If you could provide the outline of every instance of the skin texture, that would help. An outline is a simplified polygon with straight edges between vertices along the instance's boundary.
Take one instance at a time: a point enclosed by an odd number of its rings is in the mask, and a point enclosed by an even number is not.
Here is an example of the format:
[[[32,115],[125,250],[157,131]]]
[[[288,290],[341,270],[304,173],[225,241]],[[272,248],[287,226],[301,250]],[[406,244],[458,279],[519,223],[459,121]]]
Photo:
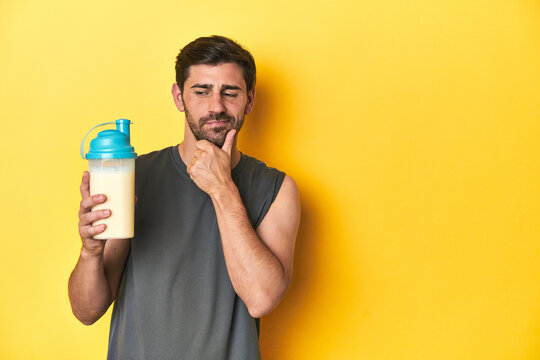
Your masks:
[[[252,110],[255,94],[254,90],[248,93],[241,69],[238,65],[229,63],[215,65],[193,65],[182,90],[174,83],[171,91],[178,110],[186,113],[184,141],[179,145],[178,150],[191,178],[200,189],[209,195],[215,208],[228,273],[235,291],[244,302],[253,317],[262,317],[276,307],[287,290],[291,277],[295,242],[300,218],[300,204],[297,186],[291,177],[286,176],[277,197],[260,225],[255,230],[251,225],[239,193],[231,177],[231,169],[237,165],[240,159],[240,153],[236,147],[237,136],[246,115]],[[85,172],[81,185],[81,205],[79,213],[79,231],[83,245],[79,259],[69,281],[69,294],[74,315],[85,324],[91,324],[101,317],[116,297],[130,246],[130,240],[95,240],[91,237],[105,230],[104,225],[92,226],[93,221],[110,216],[105,211],[91,212],[92,207],[105,201],[104,195],[88,195],[89,174]]]
[[[107,225],[102,224],[92,227],[92,222],[101,219],[107,218],[110,214],[109,210],[91,211],[92,207],[105,202],[107,197],[102,194],[90,196],[89,185],[90,176],[89,172],[84,172],[80,189],[82,199],[80,204],[79,215],[79,232],[82,243],[81,253],[78,261],[70,277],[68,285],[68,291],[73,313],[84,325],[90,325],[99,319],[106,311],[116,297],[120,284],[125,264],[130,248],[130,240],[125,239],[95,240],[91,237],[104,231]]]

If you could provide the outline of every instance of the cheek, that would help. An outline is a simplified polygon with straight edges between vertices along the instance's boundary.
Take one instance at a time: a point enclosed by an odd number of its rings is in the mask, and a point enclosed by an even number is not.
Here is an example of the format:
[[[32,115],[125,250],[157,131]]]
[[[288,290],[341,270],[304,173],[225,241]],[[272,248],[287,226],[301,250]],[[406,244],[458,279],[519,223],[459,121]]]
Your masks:
[[[197,119],[207,114],[207,109],[201,101],[192,101],[186,107],[186,108],[189,112],[192,118]]]
[[[242,103],[233,103],[228,106],[227,109],[229,113],[234,115],[236,116],[240,116],[245,114],[246,106],[248,104]]]

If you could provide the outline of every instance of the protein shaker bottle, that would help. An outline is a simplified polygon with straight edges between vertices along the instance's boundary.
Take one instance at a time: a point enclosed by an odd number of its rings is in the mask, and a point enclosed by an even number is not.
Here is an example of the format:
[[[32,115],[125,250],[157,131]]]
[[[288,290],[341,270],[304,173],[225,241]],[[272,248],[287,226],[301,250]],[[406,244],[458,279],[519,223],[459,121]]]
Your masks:
[[[89,160],[90,184],[90,194],[106,194],[107,201],[92,208],[92,210],[109,209],[112,213],[108,218],[96,221],[92,225],[106,224],[106,230],[93,238],[96,239],[115,239],[132,238],[134,234],[134,181],[135,159],[137,155],[130,143],[130,121],[126,119],[120,119],[113,122],[103,123],[95,126],[86,134],[81,145],[81,158]],[[116,130],[106,130],[99,132],[96,138],[91,141],[88,154],[84,155],[84,145],[86,138],[93,129],[107,124],[116,124]]]

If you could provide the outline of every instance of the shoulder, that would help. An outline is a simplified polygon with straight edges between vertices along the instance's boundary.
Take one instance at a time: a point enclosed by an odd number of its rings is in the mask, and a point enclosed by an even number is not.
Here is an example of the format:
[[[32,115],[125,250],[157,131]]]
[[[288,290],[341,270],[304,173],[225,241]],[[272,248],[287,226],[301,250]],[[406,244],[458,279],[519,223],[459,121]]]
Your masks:
[[[270,195],[271,199],[270,201],[273,201],[279,190],[286,175],[285,173],[275,168],[268,166],[263,162],[253,157],[243,154],[241,160],[237,167],[233,169],[232,176],[242,192],[246,193],[246,195],[255,195],[257,198],[265,195]]]
[[[243,154],[242,155],[241,161],[238,166],[238,173],[251,173],[260,176],[274,176],[278,177],[283,178],[285,177],[285,173],[275,168],[269,166],[265,163],[253,157]]]
[[[259,225],[279,193],[285,178],[287,177],[285,173],[275,168],[268,166],[263,162],[253,157],[243,154],[240,163],[233,169],[232,176],[235,183],[240,193],[252,224],[255,229]]]
[[[260,236],[266,239],[266,235],[270,236],[275,233],[279,233],[282,235],[286,235],[285,238],[294,241],[300,220],[301,206],[299,192],[296,183],[292,177],[286,176],[283,181],[282,185],[275,199],[271,205],[264,219],[256,230]]]
[[[298,219],[300,212],[300,197],[298,187],[296,183],[292,177],[286,175],[283,180],[278,192],[269,210],[269,215],[274,215],[266,217],[277,218],[281,222],[290,222],[294,223]]]
[[[299,192],[298,187],[294,179],[288,175],[285,175],[278,196],[283,197],[287,197],[296,202],[300,201],[299,200]]]
[[[164,173],[171,167],[172,159],[172,150],[176,147],[171,146],[166,148],[141,155],[137,157],[135,164],[135,168],[136,188],[149,180],[155,177],[155,175]]]
[[[171,150],[175,146],[170,146],[160,150],[152,151],[152,152],[141,155],[138,156],[136,160],[136,165],[139,166],[145,166],[150,165],[159,161],[165,159],[169,156],[170,156]]]

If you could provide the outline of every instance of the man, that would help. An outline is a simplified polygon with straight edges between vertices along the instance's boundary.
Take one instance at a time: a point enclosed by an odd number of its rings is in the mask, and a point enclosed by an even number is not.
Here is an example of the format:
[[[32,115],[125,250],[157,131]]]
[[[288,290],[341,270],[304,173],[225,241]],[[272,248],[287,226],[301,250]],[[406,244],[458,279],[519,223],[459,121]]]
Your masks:
[[[259,318],[270,312],[284,296],[291,277],[294,247],[300,216],[298,190],[292,178],[237,150],[237,136],[246,115],[252,110],[255,94],[255,63],[249,52],[227,37],[214,36],[197,39],[182,49],[177,58],[176,79],[171,91],[177,108],[185,114],[185,134],[182,144],[141,156],[136,160],[136,186],[135,235],[133,239],[94,240],[93,236],[105,231],[105,225],[92,226],[93,221],[109,217],[109,210],[91,211],[92,207],[107,201],[104,194],[89,196],[89,175],[86,171],[82,180],[79,225],[82,247],[78,262],[69,280],[69,295],[74,315],[87,326],[98,320],[115,300],[109,339],[108,359],[259,359]]]

